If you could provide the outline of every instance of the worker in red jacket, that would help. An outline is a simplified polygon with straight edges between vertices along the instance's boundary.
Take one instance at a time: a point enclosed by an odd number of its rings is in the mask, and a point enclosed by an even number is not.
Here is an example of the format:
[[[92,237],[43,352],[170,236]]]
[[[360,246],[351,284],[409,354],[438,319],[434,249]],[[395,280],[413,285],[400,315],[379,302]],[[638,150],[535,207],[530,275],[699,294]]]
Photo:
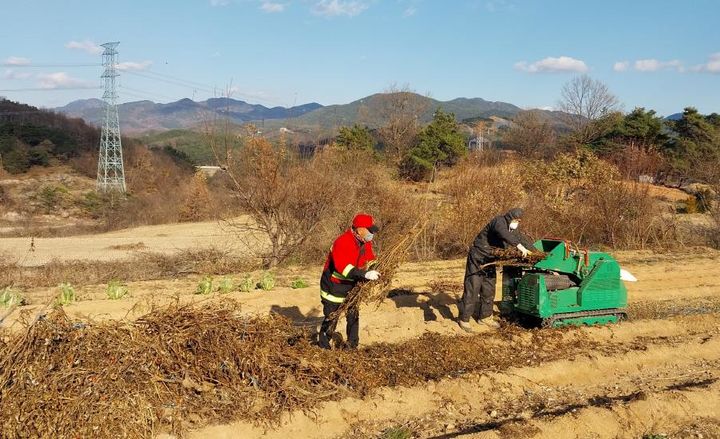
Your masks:
[[[372,268],[376,263],[371,242],[375,234],[379,230],[374,221],[373,217],[367,214],[359,213],[353,219],[352,226],[335,240],[328,255],[321,278],[321,302],[323,306],[324,319],[321,326],[319,336],[319,345],[324,348],[329,349],[332,335],[335,329],[335,321],[330,321],[329,316],[339,308],[352,288],[359,282],[378,280],[381,274]],[[346,315],[347,325],[347,340],[349,348],[356,348],[359,343],[359,309],[355,307],[348,310]]]

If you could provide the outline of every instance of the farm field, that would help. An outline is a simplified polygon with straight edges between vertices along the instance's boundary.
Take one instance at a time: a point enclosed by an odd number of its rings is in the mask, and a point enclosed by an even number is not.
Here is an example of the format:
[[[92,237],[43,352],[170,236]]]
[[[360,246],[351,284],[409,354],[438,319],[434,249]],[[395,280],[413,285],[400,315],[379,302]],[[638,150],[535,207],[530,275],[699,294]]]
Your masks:
[[[363,397],[352,396],[320,403],[309,411],[286,412],[277,424],[265,425],[244,421],[207,425],[201,418],[188,428],[188,437],[379,437],[394,429],[406,429],[419,437],[542,437],[641,437],[648,434],[665,434],[669,437],[718,437],[720,433],[720,382],[720,281],[715,274],[720,252],[701,247],[674,252],[622,251],[614,253],[622,265],[639,279],[629,285],[629,320],[618,325],[603,327],[535,330],[510,326],[497,331],[478,329],[481,334],[470,337],[458,330],[455,320],[464,266],[464,260],[405,263],[396,275],[390,297],[378,306],[364,306],[361,312],[361,351],[382,344],[420,343],[429,335],[443,336],[446,344],[476,336],[480,353],[496,352],[499,367],[469,371],[448,368],[446,376],[403,386],[381,386]],[[78,301],[64,307],[69,317],[87,322],[131,321],[168,304],[197,302],[199,306],[237,301],[242,316],[280,314],[311,333],[322,319],[318,293],[319,267],[294,267],[276,271],[274,290],[205,295],[193,294],[203,276],[195,275],[127,283],[131,296],[118,300],[106,299],[106,284],[77,286]],[[27,303],[6,317],[2,324],[9,334],[22,331],[21,320],[46,313],[58,289],[45,287],[26,290]],[[567,352],[546,352],[534,344],[537,331],[555,334],[569,344]],[[508,358],[531,347],[541,352],[539,359],[506,367]],[[134,236],[147,243],[159,229],[141,228]],[[289,284],[300,277],[308,282],[308,288],[291,289]],[[62,238],[71,246],[83,246],[84,237]],[[120,231],[113,239],[125,239]],[[198,229],[209,230],[205,225],[195,225]],[[227,277],[240,279],[240,273]]]

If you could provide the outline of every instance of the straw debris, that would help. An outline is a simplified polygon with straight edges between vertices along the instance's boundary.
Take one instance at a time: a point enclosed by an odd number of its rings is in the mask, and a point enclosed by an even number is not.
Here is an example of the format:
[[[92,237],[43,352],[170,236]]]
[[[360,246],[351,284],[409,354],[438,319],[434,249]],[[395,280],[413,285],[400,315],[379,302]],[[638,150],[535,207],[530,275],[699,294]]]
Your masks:
[[[0,334],[0,436],[10,438],[37,437],[149,437],[167,431],[178,434],[204,424],[244,420],[268,424],[279,421],[281,413],[299,410],[311,411],[321,403],[350,396],[364,396],[377,387],[415,384],[476,371],[502,370],[513,365],[528,365],[571,356],[587,348],[589,342],[567,343],[565,330],[526,331],[507,325],[499,333],[469,337],[452,337],[429,334],[402,344],[380,344],[354,351],[326,351],[312,344],[310,334],[283,317],[247,317],[239,315],[239,305],[229,302],[203,306],[174,306],[152,312],[133,323],[111,322],[96,324],[71,321],[61,308],[34,322],[22,334]],[[585,336],[579,332],[572,335],[579,339]]]

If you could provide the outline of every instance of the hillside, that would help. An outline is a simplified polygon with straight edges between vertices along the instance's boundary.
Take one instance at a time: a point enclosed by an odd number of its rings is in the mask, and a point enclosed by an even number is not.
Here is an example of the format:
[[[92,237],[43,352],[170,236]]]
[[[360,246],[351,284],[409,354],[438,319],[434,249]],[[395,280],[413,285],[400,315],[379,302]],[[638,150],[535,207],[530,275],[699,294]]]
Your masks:
[[[31,166],[48,166],[52,160],[64,161],[95,150],[100,137],[99,129],[88,126],[82,119],[71,119],[64,115],[42,110],[32,106],[7,100],[0,100],[0,156],[1,168],[10,173],[19,173],[27,171]]]
[[[141,141],[149,147],[155,149],[171,148],[179,153],[184,155],[191,163],[198,165],[211,165],[216,163],[213,153],[208,144],[206,136],[200,132],[186,129],[175,129],[161,132],[145,134],[137,137]]]
[[[385,123],[393,108],[405,107],[408,111],[420,113],[420,123],[426,123],[430,121],[434,112],[439,108],[455,114],[457,120],[462,121],[466,119],[487,118],[494,116],[509,118],[520,112],[521,108],[509,103],[501,102],[487,101],[481,98],[458,98],[447,101],[441,101],[414,93],[403,93],[392,94],[382,93],[374,94],[347,104],[326,106],[290,120],[280,120],[266,121],[266,127],[272,129],[281,126],[288,126],[300,130],[311,130],[323,132],[332,131],[341,126],[349,126],[355,124],[366,125],[372,128],[377,127]]]
[[[315,103],[306,104],[289,108],[281,107],[270,108],[228,98],[214,98],[199,102],[187,98],[165,104],[145,100],[121,104],[119,108],[122,131],[133,134],[183,129],[195,129],[206,121],[227,117],[233,123],[240,124],[253,121],[270,131],[285,126],[290,126],[297,130],[319,133],[331,132],[338,127],[357,123],[374,127],[384,124],[396,96],[405,96],[412,111],[419,113],[421,122],[430,122],[434,111],[439,108],[455,114],[458,120],[494,117],[510,118],[522,110],[513,104],[497,101],[488,101],[481,98],[457,98],[446,102],[412,93],[399,93],[395,94],[379,93],[345,104],[325,106]],[[68,116],[81,118],[90,124],[97,126],[101,117],[102,101],[98,99],[77,100],[55,110]]]
[[[181,128],[192,128],[201,124],[205,121],[214,119],[218,117],[228,117],[233,123],[241,123],[253,120],[274,119],[294,117],[318,109],[322,105],[315,103],[311,103],[289,108],[281,107],[267,107],[229,98],[213,98],[199,102],[186,98],[173,102],[163,104],[146,100],[119,104],[119,111],[122,131],[126,133],[136,133],[152,131],[163,131]],[[98,99],[76,100],[54,110],[69,116],[81,118],[91,125],[99,126],[102,116],[102,110],[103,102]]]

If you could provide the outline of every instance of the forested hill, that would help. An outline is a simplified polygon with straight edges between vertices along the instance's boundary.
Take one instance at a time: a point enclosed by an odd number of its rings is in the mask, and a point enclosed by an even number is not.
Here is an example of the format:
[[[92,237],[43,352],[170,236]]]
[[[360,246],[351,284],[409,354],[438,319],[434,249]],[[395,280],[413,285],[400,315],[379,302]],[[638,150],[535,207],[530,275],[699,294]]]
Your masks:
[[[100,134],[98,129],[87,124],[81,119],[73,118],[46,110],[0,98],[0,160],[5,171],[12,173],[21,173],[33,166],[48,166],[53,160],[66,161],[71,158],[94,151],[97,147]]]

